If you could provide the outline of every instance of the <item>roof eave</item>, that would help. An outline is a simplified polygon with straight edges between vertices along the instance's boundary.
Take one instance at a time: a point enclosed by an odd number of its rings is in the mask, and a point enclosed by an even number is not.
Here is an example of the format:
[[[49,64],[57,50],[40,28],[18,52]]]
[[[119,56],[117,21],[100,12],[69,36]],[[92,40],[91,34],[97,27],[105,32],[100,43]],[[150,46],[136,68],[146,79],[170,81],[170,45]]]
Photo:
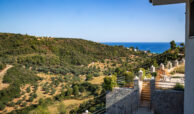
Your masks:
[[[154,5],[165,5],[172,4],[185,3],[187,1],[185,0],[150,0],[148,1]]]

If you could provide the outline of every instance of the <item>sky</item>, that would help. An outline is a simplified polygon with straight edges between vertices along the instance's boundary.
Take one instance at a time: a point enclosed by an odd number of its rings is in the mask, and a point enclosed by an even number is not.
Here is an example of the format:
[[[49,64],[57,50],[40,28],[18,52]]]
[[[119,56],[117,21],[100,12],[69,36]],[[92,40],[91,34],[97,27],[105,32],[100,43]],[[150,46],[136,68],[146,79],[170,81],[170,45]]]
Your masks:
[[[0,0],[0,32],[15,33],[27,34],[31,35],[40,36],[63,37],[74,38],[80,38],[93,41],[100,42],[168,42],[172,40],[179,42],[184,42],[185,38],[185,4],[168,5],[158,6],[153,6],[149,2],[149,0]]]

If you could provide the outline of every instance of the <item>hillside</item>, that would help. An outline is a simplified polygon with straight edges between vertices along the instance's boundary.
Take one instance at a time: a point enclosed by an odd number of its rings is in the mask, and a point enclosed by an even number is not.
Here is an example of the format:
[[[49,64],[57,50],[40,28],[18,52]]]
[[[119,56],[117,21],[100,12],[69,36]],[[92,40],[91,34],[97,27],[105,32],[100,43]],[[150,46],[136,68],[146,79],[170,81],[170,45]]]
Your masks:
[[[10,112],[24,114],[33,112],[34,113],[43,113],[52,111],[62,113],[72,111],[80,106],[83,106],[82,102],[84,101],[93,102],[93,107],[89,110],[93,112],[98,109],[104,107],[105,103],[104,98],[99,96],[106,94],[103,86],[104,78],[115,73],[116,70],[118,74],[126,73],[126,70],[131,71],[136,68],[149,58],[153,56],[151,53],[145,53],[141,50],[136,52],[130,49],[125,48],[122,46],[110,46],[94,42],[81,39],[65,38],[58,38],[38,37],[26,35],[6,33],[0,33],[0,72],[8,71],[7,73],[1,76],[0,85],[7,85],[0,90],[0,113],[8,113]],[[75,103],[66,103],[69,101],[75,101]],[[59,107],[65,105],[65,110]],[[48,109],[48,107],[53,107],[53,111]],[[133,78],[125,81],[133,80]],[[120,84],[124,87],[126,85]],[[53,104],[60,104],[59,106]]]
[[[16,34],[4,33],[0,33],[0,55],[2,60],[3,58],[3,61],[21,63],[21,64],[42,65],[62,65],[67,64],[82,65],[86,65],[94,61],[97,61],[102,60],[108,58],[123,57],[131,54],[132,52],[122,47],[115,46],[115,47],[105,45],[93,42],[80,39],[64,38],[57,38],[37,37],[26,35]],[[6,57],[10,57],[9,61]]]

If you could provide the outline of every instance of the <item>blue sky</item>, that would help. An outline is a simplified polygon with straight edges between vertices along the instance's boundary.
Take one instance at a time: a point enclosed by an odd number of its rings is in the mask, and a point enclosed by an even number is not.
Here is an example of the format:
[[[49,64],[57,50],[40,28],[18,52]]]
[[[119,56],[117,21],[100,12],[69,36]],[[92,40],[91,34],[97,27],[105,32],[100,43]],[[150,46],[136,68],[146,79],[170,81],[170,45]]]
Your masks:
[[[152,6],[148,1],[150,0],[0,0],[0,32],[6,32],[27,34],[39,36],[66,37],[81,38],[94,41],[101,42],[168,42],[174,40],[180,42],[184,41],[185,33],[185,5],[183,4],[172,5],[162,6]]]

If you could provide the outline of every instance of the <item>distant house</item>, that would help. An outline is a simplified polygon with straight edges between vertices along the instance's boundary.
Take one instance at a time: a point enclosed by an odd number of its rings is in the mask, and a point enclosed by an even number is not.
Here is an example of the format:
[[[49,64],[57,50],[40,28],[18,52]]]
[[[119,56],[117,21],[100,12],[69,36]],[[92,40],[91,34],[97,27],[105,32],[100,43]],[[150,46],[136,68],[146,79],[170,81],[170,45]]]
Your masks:
[[[171,4],[182,3],[186,3],[186,21],[185,40],[186,46],[185,44],[186,49],[185,56],[186,54],[185,63],[186,61],[185,68],[185,83],[184,100],[184,114],[194,114],[194,0],[150,0],[150,2],[154,5],[164,5]]]

